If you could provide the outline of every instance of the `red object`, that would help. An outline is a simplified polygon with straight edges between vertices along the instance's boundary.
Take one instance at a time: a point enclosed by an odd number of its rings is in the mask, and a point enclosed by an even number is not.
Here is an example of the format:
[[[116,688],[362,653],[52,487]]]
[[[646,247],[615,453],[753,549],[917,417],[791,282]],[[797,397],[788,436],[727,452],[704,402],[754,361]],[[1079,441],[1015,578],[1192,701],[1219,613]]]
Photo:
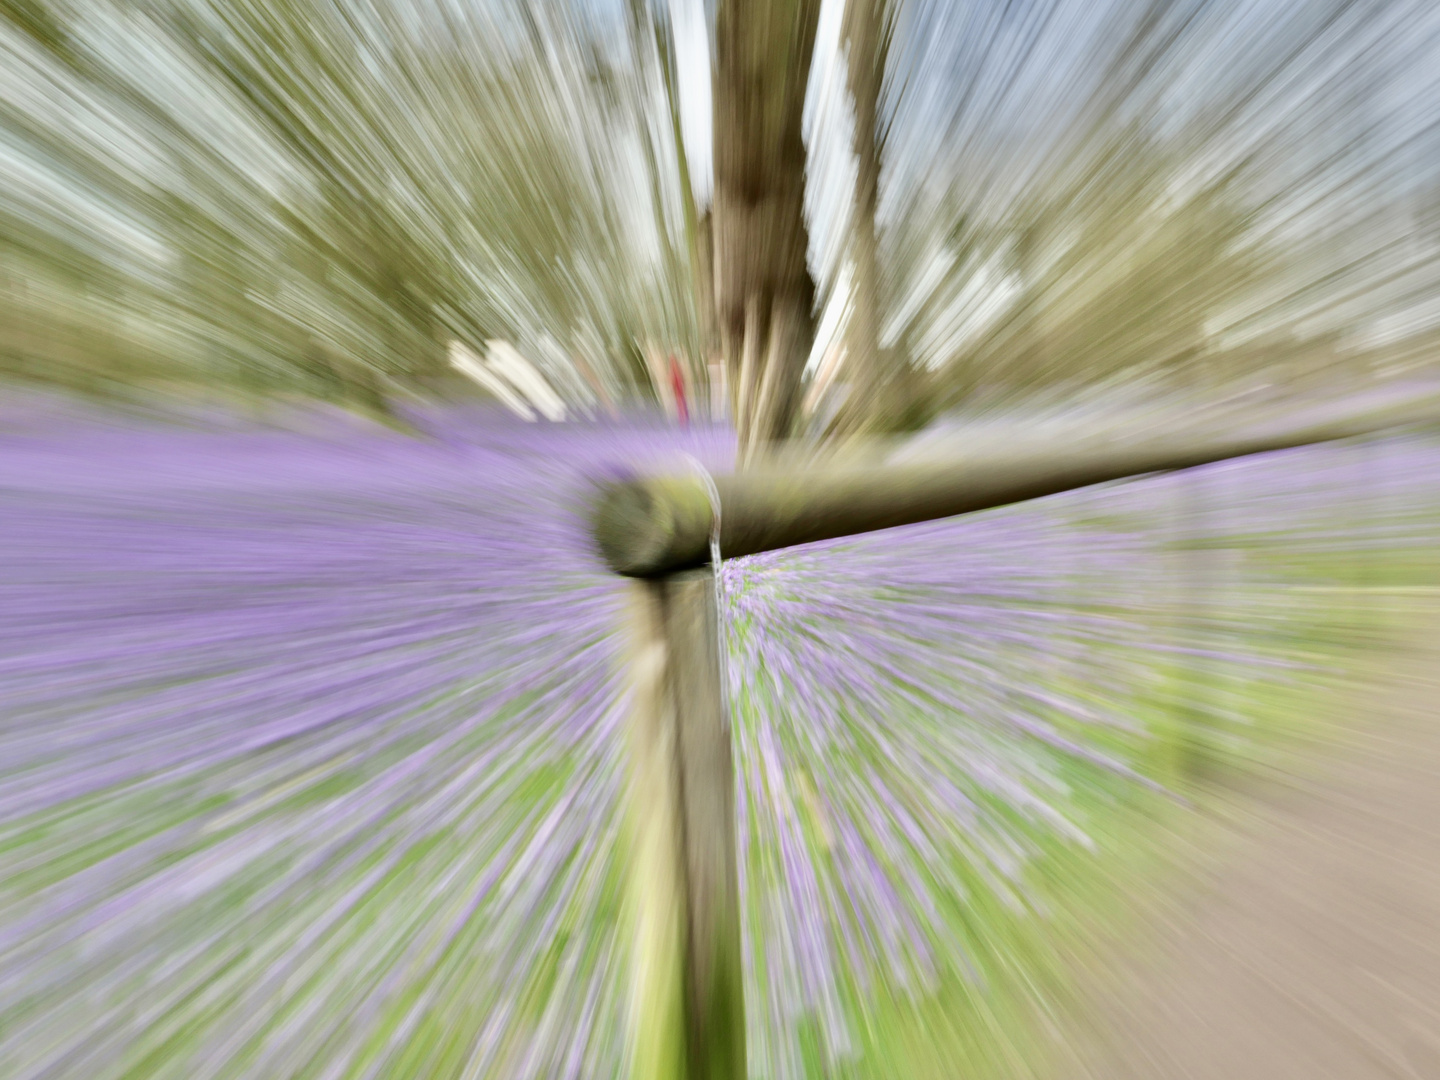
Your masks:
[[[670,376],[677,417],[681,426],[688,426],[688,408],[686,398],[684,374],[678,361],[673,355],[670,359]]]

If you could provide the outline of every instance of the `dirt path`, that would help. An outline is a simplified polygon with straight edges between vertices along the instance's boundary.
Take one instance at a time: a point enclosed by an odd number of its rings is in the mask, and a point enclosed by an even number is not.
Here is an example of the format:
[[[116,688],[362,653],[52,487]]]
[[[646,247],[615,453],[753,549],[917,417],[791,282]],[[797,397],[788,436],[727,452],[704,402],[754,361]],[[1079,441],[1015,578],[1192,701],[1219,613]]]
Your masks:
[[[1160,935],[1163,947],[1154,961],[1128,971],[1102,1008],[1106,1042],[1061,1072],[1062,1080],[1389,1080],[1440,1080],[1440,622],[1431,621],[1415,653],[1398,659],[1394,677],[1361,701],[1374,710],[1360,733],[1349,736],[1314,780],[1297,789],[1269,790],[1245,798],[1246,812],[1209,889],[1193,898]]]

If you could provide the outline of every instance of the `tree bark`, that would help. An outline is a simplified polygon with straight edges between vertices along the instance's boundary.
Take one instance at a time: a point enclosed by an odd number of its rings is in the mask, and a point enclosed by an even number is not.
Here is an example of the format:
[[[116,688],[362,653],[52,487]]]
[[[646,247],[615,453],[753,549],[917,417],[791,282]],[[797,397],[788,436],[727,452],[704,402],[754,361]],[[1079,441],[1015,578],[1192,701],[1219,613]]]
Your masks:
[[[834,424],[835,433],[846,434],[885,426],[890,413],[899,412],[898,402],[889,401],[879,339],[882,315],[879,276],[877,217],[881,151],[878,109],[888,47],[885,0],[846,0],[844,38],[847,49],[847,80],[853,103],[855,122],[853,144],[857,167],[850,226],[852,281],[851,312],[845,329],[846,360],[850,392]]]
[[[798,405],[801,376],[813,340],[815,288],[807,264],[808,235],[804,217],[805,150],[802,131],[802,114],[819,13],[819,0],[723,0],[717,13],[714,88],[714,200],[713,209],[716,324],[732,390],[741,464],[756,460],[769,444],[789,436]]]

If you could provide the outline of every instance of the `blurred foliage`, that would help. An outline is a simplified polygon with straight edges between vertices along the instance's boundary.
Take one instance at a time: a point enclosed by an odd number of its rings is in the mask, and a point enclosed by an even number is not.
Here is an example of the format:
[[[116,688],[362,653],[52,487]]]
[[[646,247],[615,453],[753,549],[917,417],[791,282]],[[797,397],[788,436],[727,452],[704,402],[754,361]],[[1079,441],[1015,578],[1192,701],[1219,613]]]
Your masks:
[[[1171,181],[1184,164],[1136,140],[1118,140],[1089,169],[1058,190],[1037,192],[1003,227],[989,227],[958,217],[946,247],[955,269],[926,301],[926,311],[911,326],[911,350],[953,351],[955,392],[973,391],[992,379],[1027,386],[1052,384],[1080,372],[1197,375],[1204,364],[1208,319],[1245,295],[1265,268],[1265,253],[1246,246],[1246,214],[1221,180],[1178,199],[1171,196]],[[1003,314],[986,324],[984,306],[998,295],[1010,301]]]
[[[688,347],[696,331],[673,129],[657,121],[664,94],[653,36],[608,34],[575,9],[514,4],[467,10],[428,1],[370,6],[315,0],[240,2],[160,0],[142,5],[7,0],[0,26],[0,172],[0,373],[90,390],[147,381],[323,395],[378,408],[399,389],[442,374],[447,341],[513,340],[574,400],[595,397],[571,361],[579,352],[611,392],[633,392],[643,378],[640,343]]]
[[[1433,6],[1402,0],[1381,3],[1220,0],[1153,2],[1032,0],[1008,5],[911,0],[896,5],[873,136],[884,145],[878,205],[880,348],[889,371],[910,384],[890,425],[915,424],[951,406],[1120,382],[1179,390],[1301,378],[1335,380],[1431,365],[1440,339],[1440,281],[1434,193],[1440,186],[1440,115],[1435,104],[1437,21]],[[847,206],[860,176],[855,158],[824,147],[850,141],[847,127],[868,110],[845,103],[844,64],[817,61],[812,128],[812,222],[837,221],[811,250],[821,293],[838,316],[835,338],[853,353],[867,273],[848,249],[872,227]],[[832,377],[863,398],[874,379],[847,357]]]
[[[462,8],[445,0],[143,0],[2,0],[0,25],[0,374],[101,393],[139,384],[325,396],[375,410],[408,391],[448,385],[447,346],[509,339],[573,405],[661,398],[655,357],[683,357],[698,400],[708,395],[707,365],[724,355],[741,418],[778,431],[801,400],[827,428],[916,427],[948,407],[1099,383],[1157,381],[1172,388],[1370,374],[1430,362],[1440,341],[1440,126],[1436,13],[1422,0],[1219,0],[823,3],[795,7],[799,61],[762,51],[744,82],[717,27],[770,42],[762,20],[785,12],[688,0],[496,0]],[[757,340],[768,339],[770,292],[782,298],[775,385],[742,372],[746,295],[757,303]],[[785,113],[785,147],[769,146],[740,118]],[[764,190],[784,204],[784,228],[754,215]],[[711,20],[711,55],[676,28]],[[728,107],[762,86],[780,87],[749,113]]]

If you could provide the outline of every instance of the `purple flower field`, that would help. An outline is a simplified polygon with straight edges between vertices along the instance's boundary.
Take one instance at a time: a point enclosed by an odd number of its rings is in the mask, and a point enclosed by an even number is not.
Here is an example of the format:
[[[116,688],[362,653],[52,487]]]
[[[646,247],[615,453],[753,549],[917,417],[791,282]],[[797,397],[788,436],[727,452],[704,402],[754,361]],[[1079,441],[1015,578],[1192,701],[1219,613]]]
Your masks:
[[[616,665],[621,586],[590,551],[583,513],[590,477],[696,457],[719,470],[733,454],[728,432],[644,426],[526,425],[487,413],[424,418],[425,439],[342,426],[309,433],[85,418],[0,429],[0,1069],[4,1077],[606,1077],[622,1070],[626,948],[618,938],[621,679]],[[873,1002],[922,995],[949,970],[985,984],[965,906],[981,894],[1044,922],[1027,889],[1027,869],[1053,845],[1088,846],[1132,795],[1172,782],[1154,750],[1183,708],[1211,755],[1245,758],[1258,688],[1320,684],[1339,673],[1354,596],[1392,582],[1364,574],[1430,573],[1440,527],[1440,443],[1415,437],[1294,452],[726,564],[723,575],[739,753],[752,1076],[803,1077],[815,1055],[838,1066],[864,1057]]]

